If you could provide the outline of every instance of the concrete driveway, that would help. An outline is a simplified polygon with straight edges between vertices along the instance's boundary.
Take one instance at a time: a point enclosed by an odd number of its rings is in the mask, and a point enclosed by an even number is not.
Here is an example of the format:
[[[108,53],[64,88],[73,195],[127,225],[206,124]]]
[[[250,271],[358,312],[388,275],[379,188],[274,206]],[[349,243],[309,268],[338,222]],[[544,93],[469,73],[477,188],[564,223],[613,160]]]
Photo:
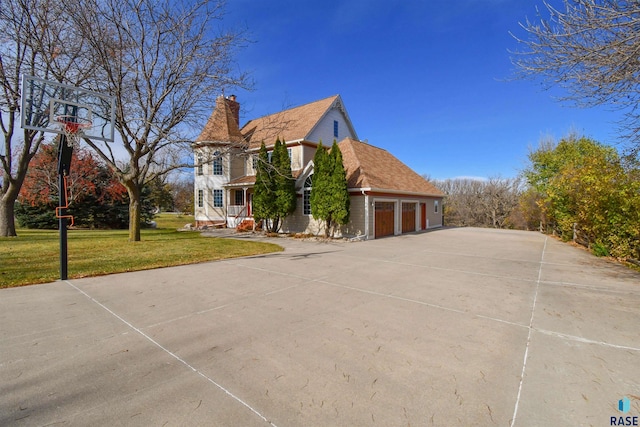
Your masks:
[[[472,426],[610,426],[613,418],[640,416],[640,275],[538,233],[476,229],[447,229],[358,243],[327,243],[281,239],[285,252],[188,266],[67,281],[0,291],[0,425],[218,426]],[[631,408],[626,414],[618,410],[618,400],[627,397]]]

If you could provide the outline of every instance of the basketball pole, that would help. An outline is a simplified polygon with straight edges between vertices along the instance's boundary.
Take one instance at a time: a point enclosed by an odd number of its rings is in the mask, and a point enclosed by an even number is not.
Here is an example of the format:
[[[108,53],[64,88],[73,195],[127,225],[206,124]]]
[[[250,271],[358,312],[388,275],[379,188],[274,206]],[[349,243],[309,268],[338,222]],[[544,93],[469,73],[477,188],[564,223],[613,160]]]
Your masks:
[[[67,220],[66,216],[67,196],[65,181],[65,175],[69,176],[73,147],[67,143],[68,140],[66,134],[62,133],[59,138],[58,156],[59,192],[59,227],[60,249],[60,280],[68,280],[68,255],[67,232]]]
[[[60,134],[57,138],[58,148],[59,202],[54,213],[59,220],[60,256],[60,280],[68,280],[68,266],[67,225],[73,227],[75,222],[73,216],[67,214],[69,207],[69,197],[67,187],[70,177],[70,168],[72,160],[73,145],[83,139],[97,139],[107,142],[113,142],[115,117],[115,97],[64,84],[57,81],[44,79],[24,74],[22,78],[20,113],[20,125],[25,130]],[[95,127],[92,121],[92,111],[99,111]]]

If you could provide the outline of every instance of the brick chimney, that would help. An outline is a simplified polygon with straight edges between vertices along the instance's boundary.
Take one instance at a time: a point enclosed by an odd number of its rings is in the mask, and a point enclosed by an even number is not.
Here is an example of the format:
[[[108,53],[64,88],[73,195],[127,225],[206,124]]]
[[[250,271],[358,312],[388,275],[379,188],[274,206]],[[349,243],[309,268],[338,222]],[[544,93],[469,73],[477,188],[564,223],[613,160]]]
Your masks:
[[[230,95],[226,100],[229,107],[238,126],[239,128],[239,114],[240,106],[238,102],[236,100],[236,95]]]

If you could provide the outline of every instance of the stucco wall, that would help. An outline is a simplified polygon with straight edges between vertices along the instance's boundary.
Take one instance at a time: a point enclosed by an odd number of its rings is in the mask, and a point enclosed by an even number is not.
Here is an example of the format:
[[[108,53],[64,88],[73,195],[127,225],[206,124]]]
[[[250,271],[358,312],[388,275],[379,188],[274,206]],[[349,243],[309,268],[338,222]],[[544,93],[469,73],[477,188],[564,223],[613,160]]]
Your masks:
[[[285,218],[281,230],[284,233],[296,233],[315,234],[324,233],[324,229],[320,221],[314,220],[312,216],[303,214],[302,197],[303,196],[299,195],[296,199],[296,209],[294,213]]]
[[[306,145],[302,145],[301,148],[303,155],[303,164],[306,166],[309,162],[313,160],[316,150],[316,149],[317,148]]]
[[[341,235],[348,237],[365,236],[365,197],[362,195],[352,195],[350,198],[350,215],[349,222],[345,225],[341,227]]]
[[[442,226],[442,198],[438,199],[430,199],[426,201],[427,205],[427,217],[429,221],[428,228],[430,228]],[[439,211],[435,212],[435,201],[438,201],[438,210]]]
[[[286,218],[281,229],[282,233],[301,233],[319,235],[324,235],[325,231],[325,225],[323,221],[316,220],[310,215],[303,215],[302,198],[300,194],[297,198],[296,211],[291,215]],[[351,197],[350,214],[350,222],[337,230],[333,237],[354,237],[360,235],[364,235],[365,224],[364,213],[364,197],[360,195]]]
[[[302,167],[306,164],[303,160],[303,147],[299,145],[291,145],[286,148],[291,150],[291,167],[292,171],[298,170],[304,168]],[[246,170],[246,175],[251,176],[256,174],[256,171],[253,167],[253,158],[258,156],[260,154],[256,151],[251,153],[247,155],[244,161],[244,167]]]
[[[234,179],[245,175],[246,161],[246,155],[241,153],[231,153],[227,155],[230,168],[229,181]],[[223,173],[224,171],[224,165],[223,167]]]

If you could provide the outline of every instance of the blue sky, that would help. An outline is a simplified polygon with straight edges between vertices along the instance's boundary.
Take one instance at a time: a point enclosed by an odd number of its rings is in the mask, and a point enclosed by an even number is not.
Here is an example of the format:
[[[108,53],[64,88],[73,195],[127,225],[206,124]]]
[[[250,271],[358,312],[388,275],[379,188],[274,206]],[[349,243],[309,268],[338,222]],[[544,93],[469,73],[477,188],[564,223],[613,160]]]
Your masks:
[[[251,73],[255,86],[253,91],[234,90],[243,109],[241,122],[337,94],[341,95],[360,139],[387,150],[420,174],[427,174],[435,179],[462,177],[515,176],[526,164],[527,153],[544,137],[560,138],[573,129],[603,143],[617,144],[616,123],[620,116],[605,109],[576,109],[558,102],[559,88],[543,92],[541,82],[512,79],[514,71],[509,52],[519,48],[510,33],[525,36],[517,23],[535,17],[539,0],[280,0],[228,0],[224,26],[246,26],[253,42],[237,54],[238,67]]]

